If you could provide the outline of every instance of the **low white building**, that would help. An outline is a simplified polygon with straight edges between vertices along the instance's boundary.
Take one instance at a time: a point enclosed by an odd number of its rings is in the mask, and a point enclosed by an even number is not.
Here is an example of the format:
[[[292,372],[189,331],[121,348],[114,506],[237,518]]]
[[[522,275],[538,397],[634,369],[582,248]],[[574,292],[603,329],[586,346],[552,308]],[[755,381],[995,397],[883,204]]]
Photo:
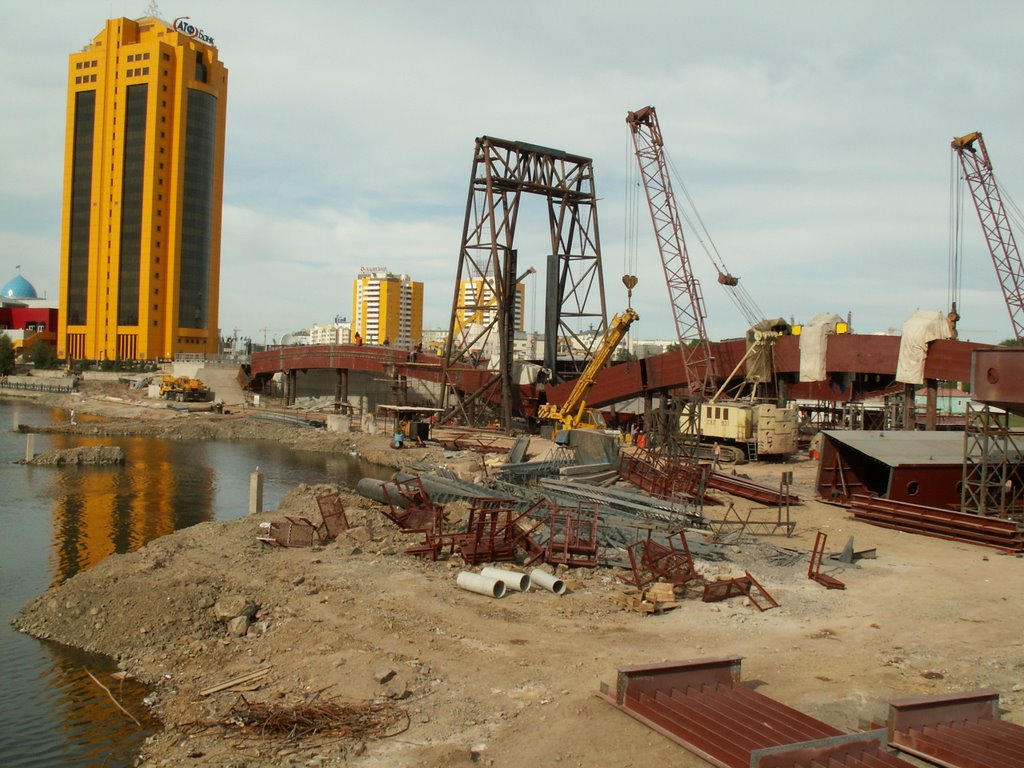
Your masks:
[[[351,343],[351,322],[334,322],[332,323],[314,325],[309,329],[310,344],[314,345],[327,344],[347,344]]]

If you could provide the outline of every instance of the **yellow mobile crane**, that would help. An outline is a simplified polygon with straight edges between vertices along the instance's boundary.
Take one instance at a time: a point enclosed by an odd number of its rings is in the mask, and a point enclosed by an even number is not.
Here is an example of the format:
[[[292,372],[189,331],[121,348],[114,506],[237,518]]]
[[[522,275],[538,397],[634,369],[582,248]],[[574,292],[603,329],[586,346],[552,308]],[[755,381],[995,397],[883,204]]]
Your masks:
[[[624,312],[615,316],[609,325],[602,342],[576,382],[568,398],[560,405],[545,403],[538,408],[538,418],[553,420],[555,423],[552,437],[562,430],[578,428],[595,428],[599,426],[594,419],[592,411],[586,407],[586,400],[600,370],[605,366],[633,323],[639,320],[639,315],[631,308],[627,308]]]

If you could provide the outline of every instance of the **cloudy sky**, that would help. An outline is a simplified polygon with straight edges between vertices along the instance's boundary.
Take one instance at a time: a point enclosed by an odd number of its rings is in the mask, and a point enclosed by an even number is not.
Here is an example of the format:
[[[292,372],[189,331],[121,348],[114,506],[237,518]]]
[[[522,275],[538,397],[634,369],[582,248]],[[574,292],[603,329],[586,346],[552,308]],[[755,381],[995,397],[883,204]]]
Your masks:
[[[426,283],[425,326],[447,326],[476,136],[488,135],[540,144],[593,158],[608,309],[624,308],[623,270],[637,272],[638,338],[671,338],[675,333],[661,266],[647,219],[635,243],[626,236],[633,164],[625,113],[651,103],[657,108],[668,151],[726,265],[766,314],[804,321],[821,312],[851,313],[856,332],[896,330],[916,308],[947,310],[950,233],[950,138],[981,129],[1003,187],[1024,199],[1024,153],[1020,152],[1024,107],[1024,5],[1017,2],[792,2],[549,0],[445,2],[303,0],[293,3],[159,0],[161,18],[188,16],[212,36],[230,72],[222,250],[221,329],[267,340],[351,312],[352,281],[361,265],[382,265]],[[41,293],[57,296],[67,54],[86,46],[110,16],[144,16],[148,2],[78,0],[29,3],[0,0],[7,31],[0,53],[0,283],[20,267]],[[961,336],[993,343],[1012,335],[1008,316],[974,211],[965,211]],[[694,269],[703,283],[709,335],[716,339],[743,333],[743,318],[717,284],[710,262],[691,233],[687,233]],[[521,264],[542,267],[548,234],[544,201],[526,199],[516,232]],[[527,326],[541,327],[543,308],[528,281]]]

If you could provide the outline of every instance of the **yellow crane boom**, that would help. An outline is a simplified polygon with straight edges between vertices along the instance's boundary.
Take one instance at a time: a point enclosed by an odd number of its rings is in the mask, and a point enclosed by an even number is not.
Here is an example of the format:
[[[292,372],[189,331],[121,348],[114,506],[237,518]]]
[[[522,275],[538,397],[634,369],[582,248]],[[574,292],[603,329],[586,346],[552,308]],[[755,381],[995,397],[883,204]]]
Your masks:
[[[624,312],[615,316],[610,323],[602,341],[581,375],[577,380],[568,398],[561,405],[547,404],[541,405],[538,411],[538,417],[555,421],[555,434],[560,430],[578,428],[593,428],[597,426],[593,421],[592,416],[586,407],[586,400],[599,372],[608,362],[621,341],[626,335],[631,325],[639,319],[637,312],[631,308],[627,308]]]

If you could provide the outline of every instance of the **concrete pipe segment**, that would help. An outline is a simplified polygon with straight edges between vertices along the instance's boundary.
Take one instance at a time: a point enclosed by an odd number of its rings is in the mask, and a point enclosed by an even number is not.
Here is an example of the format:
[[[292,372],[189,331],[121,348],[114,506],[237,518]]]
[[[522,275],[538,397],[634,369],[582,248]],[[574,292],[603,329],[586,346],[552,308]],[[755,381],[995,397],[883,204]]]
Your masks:
[[[508,589],[516,591],[525,592],[529,590],[531,585],[531,579],[529,575],[524,573],[498,568],[488,566],[481,570],[480,575],[502,581]]]
[[[500,598],[505,594],[506,588],[505,583],[501,580],[466,571],[461,571],[457,577],[457,585],[462,589],[479,594],[494,598]]]
[[[533,569],[529,575],[533,583],[558,595],[563,595],[566,591],[566,587],[564,582],[553,575],[539,569]]]

